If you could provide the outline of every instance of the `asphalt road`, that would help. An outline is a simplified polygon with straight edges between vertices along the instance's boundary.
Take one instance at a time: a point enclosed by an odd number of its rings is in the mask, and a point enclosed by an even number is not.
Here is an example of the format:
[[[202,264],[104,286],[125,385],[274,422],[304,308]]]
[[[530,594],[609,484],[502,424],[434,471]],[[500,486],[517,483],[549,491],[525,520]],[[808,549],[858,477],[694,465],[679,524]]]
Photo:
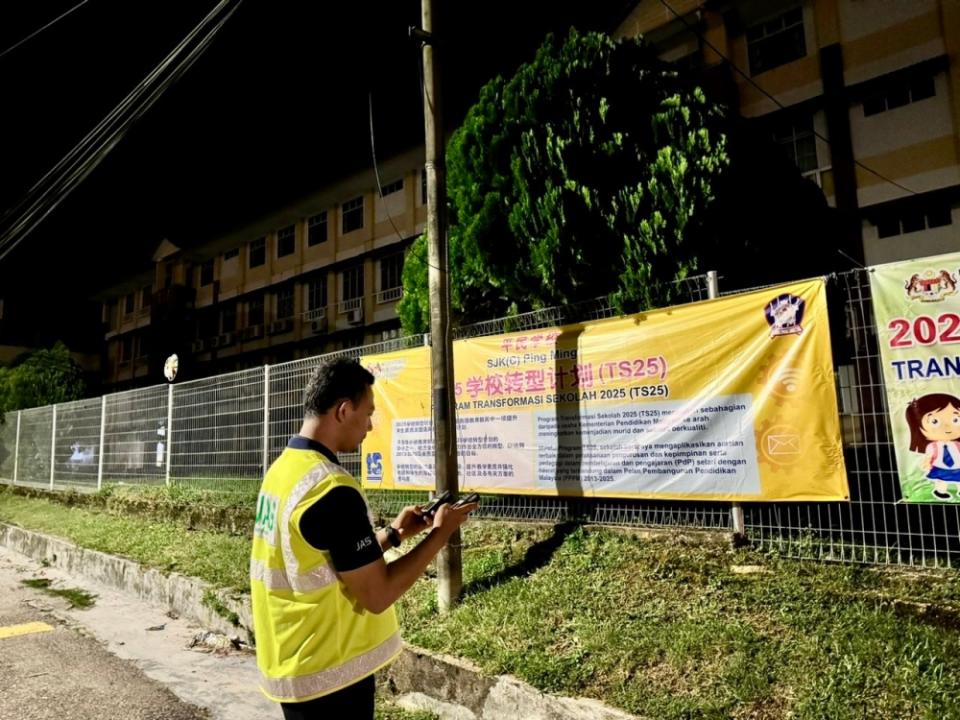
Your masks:
[[[207,710],[183,702],[157,681],[150,679],[131,662],[115,657],[98,641],[65,614],[70,605],[69,601],[23,586],[21,580],[45,575],[44,571],[17,561],[11,553],[0,556],[0,720],[198,720],[210,717]],[[123,623],[123,617],[115,617],[118,623]],[[62,582],[53,587],[67,587]]]

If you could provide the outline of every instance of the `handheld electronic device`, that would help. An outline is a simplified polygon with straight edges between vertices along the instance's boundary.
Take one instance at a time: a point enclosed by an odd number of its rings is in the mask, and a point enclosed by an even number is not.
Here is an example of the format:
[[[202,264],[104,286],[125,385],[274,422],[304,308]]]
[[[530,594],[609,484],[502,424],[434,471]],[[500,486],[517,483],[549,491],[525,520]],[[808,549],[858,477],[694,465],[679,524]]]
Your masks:
[[[461,507],[461,506],[472,503],[479,502],[480,498],[479,494],[475,492],[472,492],[467,495],[460,498],[453,506],[455,508]]]
[[[425,515],[432,515],[441,505],[450,501],[450,493],[447,491],[444,492],[432,499],[425,505],[421,507],[421,512]]]

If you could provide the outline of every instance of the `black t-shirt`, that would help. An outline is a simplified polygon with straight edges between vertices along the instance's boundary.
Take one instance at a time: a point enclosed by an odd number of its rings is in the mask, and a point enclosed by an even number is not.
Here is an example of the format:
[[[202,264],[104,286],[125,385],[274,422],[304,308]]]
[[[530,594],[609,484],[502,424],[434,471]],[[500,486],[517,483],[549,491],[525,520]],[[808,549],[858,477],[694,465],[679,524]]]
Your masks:
[[[369,518],[367,506],[361,494],[353,488],[341,486],[333,489],[304,512],[300,521],[300,531],[305,540],[313,547],[330,553],[334,568],[338,571],[348,571],[360,568],[381,558],[383,554]],[[311,439],[298,436],[291,439],[289,447],[316,450],[332,461],[339,464],[335,455],[323,445]]]
[[[329,551],[336,571],[348,571],[362,567],[382,557],[382,552],[367,513],[367,506],[359,493],[351,487],[336,487],[307,509],[301,517],[300,526],[301,533],[306,541],[315,548]]]

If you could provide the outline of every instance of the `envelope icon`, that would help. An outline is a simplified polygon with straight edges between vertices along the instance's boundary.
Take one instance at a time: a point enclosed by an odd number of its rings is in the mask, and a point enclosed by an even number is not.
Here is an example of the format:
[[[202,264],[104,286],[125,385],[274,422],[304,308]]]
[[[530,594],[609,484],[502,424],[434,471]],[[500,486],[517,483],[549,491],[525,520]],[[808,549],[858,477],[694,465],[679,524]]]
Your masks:
[[[769,455],[789,455],[800,454],[800,439],[799,435],[793,434],[772,434],[767,437],[767,447]]]

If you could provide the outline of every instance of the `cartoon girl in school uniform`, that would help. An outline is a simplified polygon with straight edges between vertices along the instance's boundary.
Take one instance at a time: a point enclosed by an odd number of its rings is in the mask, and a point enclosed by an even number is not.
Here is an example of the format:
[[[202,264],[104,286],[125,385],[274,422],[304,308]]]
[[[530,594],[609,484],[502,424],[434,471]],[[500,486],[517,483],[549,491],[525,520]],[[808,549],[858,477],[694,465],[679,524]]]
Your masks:
[[[911,431],[910,450],[925,454],[921,464],[928,480],[934,483],[933,496],[944,500],[951,499],[948,483],[960,484],[960,399],[948,394],[936,393],[926,395],[911,401],[906,410],[906,420]]]

